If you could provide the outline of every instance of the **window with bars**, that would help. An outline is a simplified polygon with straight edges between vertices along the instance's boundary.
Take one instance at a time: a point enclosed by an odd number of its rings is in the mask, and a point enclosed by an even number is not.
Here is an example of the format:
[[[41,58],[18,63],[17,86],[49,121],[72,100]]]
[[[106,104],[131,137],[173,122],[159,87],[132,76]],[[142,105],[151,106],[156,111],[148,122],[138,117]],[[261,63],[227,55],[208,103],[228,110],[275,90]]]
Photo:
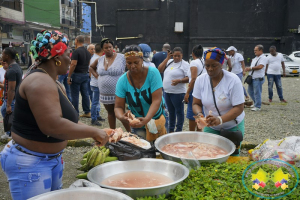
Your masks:
[[[1,1],[0,1],[2,4],[2,6],[8,8],[19,11],[22,11],[22,4],[21,0],[15,0],[11,1],[13,0],[7,1],[3,0]]]

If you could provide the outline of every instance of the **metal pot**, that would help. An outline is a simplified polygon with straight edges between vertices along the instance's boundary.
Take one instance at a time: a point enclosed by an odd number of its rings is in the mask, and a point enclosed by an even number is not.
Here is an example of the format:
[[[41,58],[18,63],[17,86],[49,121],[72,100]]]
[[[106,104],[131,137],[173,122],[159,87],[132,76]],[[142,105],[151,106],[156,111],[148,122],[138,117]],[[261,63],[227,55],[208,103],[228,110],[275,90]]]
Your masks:
[[[159,159],[143,158],[143,159],[127,161],[115,161],[106,163],[98,166],[92,169],[88,173],[88,178],[90,181],[103,187],[119,191],[133,198],[148,196],[157,196],[163,194],[168,194],[171,189],[173,189],[189,175],[189,170],[184,166],[178,163],[170,161]],[[114,187],[108,186],[101,184],[103,180],[111,176],[122,173],[127,172],[131,172],[134,171],[147,171],[159,173],[163,175],[167,176],[173,180],[174,182],[164,185],[154,187],[140,188],[128,188]]]
[[[222,148],[228,152],[229,153],[225,155],[217,158],[205,159],[200,159],[199,162],[216,162],[221,163],[226,162],[230,155],[235,151],[236,147],[233,142],[226,138],[215,134],[200,132],[195,132],[189,131],[187,132],[180,132],[170,133],[160,137],[155,141],[155,146],[156,148],[161,154],[164,159],[173,161],[180,162],[182,161],[180,157],[178,157],[166,153],[161,150],[165,145],[173,143],[182,142],[197,142],[210,144],[215,145]],[[184,158],[185,161],[192,163],[194,159],[188,159]]]
[[[133,199],[122,193],[110,190],[101,188],[72,188],[70,189],[64,189],[50,192],[39,195],[29,199],[30,200],[85,200],[83,199],[90,200],[100,200],[98,199],[105,200],[131,200]]]

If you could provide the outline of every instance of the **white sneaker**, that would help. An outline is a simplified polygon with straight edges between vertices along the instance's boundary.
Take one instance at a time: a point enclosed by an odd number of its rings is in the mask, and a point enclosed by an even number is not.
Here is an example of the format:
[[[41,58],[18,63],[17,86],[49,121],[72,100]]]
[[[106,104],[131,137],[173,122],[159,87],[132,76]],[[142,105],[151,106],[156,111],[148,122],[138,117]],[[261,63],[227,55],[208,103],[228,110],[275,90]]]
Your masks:
[[[251,105],[250,108],[254,108],[254,105]]]
[[[262,109],[255,107],[254,107],[250,110],[253,111],[260,111]]]
[[[6,135],[8,134],[5,134],[1,136],[1,139],[11,139],[13,137]]]

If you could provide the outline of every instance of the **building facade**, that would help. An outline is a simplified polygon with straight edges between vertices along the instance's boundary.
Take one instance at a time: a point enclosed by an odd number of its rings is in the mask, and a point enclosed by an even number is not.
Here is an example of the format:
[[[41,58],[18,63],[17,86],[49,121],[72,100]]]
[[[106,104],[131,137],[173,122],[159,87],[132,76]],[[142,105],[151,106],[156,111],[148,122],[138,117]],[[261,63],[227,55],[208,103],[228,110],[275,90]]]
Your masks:
[[[31,40],[33,40],[37,33],[44,29],[52,31],[53,30],[57,30],[68,35],[70,42],[69,46],[74,46],[74,38],[80,33],[81,23],[80,17],[82,16],[81,11],[81,4],[76,0],[16,0],[12,1],[0,0],[0,30],[2,30],[0,36],[0,46],[2,49],[9,46],[14,47],[20,56],[24,52],[28,55]],[[26,57],[27,62],[28,57]]]
[[[24,39],[23,31],[17,28],[19,27],[23,27],[25,24],[25,18],[24,11],[23,0],[16,0],[14,1],[0,1],[0,52],[6,47],[10,47],[8,46],[14,47],[18,50],[19,54],[21,53],[23,48],[25,49],[25,45],[23,37]]]
[[[262,44],[266,47],[267,52],[270,45],[275,45],[279,51],[288,54],[295,50],[300,50],[300,35],[297,30],[300,23],[300,1],[294,0],[221,0],[146,0],[142,1],[136,0],[112,0],[108,1],[104,0],[98,0],[96,5],[97,9],[97,19],[91,18],[92,22],[92,43],[99,42],[104,37],[108,37],[114,40],[121,49],[130,44],[148,43],[153,50],[161,51],[162,46],[166,41],[170,44],[172,48],[178,46],[182,48],[184,52],[184,58],[188,60],[192,47],[197,44],[201,44],[205,47],[210,47],[217,46],[221,48],[226,48],[233,45],[244,54],[245,60],[249,63],[254,56],[253,50],[255,45]],[[93,17],[95,12],[92,7],[91,11]]]

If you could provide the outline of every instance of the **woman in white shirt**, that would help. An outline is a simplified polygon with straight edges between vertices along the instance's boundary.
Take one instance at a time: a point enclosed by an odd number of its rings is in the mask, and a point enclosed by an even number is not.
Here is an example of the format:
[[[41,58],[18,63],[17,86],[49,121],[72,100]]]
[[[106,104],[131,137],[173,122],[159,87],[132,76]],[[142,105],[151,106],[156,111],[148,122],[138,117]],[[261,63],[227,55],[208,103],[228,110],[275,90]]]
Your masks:
[[[233,46],[230,46],[226,51],[230,54],[229,58],[231,62],[231,66],[229,66],[229,71],[235,74],[240,78],[241,82],[243,82],[243,76],[245,76],[245,67],[244,58],[241,53],[237,53],[237,49]],[[244,87],[243,86],[244,96],[245,96],[247,101],[249,100],[249,97]]]
[[[190,66],[188,71],[189,83],[187,91],[184,98],[185,103],[188,103],[187,113],[186,118],[190,119],[189,120],[189,130],[191,131],[195,131],[197,124],[196,124],[192,108],[193,99],[192,95],[196,78],[202,74],[206,73],[206,71],[204,67],[204,62],[202,58],[203,52],[203,48],[201,45],[197,45],[193,47],[192,54],[193,60],[191,61]]]
[[[184,106],[183,102],[186,91],[186,84],[189,80],[187,74],[189,67],[189,63],[182,59],[183,55],[183,50],[179,47],[175,47],[172,52],[168,52],[167,58],[159,65],[158,70],[162,73],[164,73],[163,86],[165,94],[165,99],[166,103],[169,113],[169,132],[175,132],[175,124],[176,126],[176,132],[182,131],[184,120]],[[175,121],[177,117],[177,122]],[[170,58],[173,56],[173,59]]]
[[[198,77],[195,83],[193,95],[193,112],[199,116],[203,116],[205,112],[207,125],[202,131],[215,134],[220,134],[221,128],[230,131],[235,131],[240,130],[244,136],[244,102],[243,87],[239,77],[221,68],[224,61],[225,54],[220,48],[212,48],[204,53],[205,67],[208,72]],[[237,138],[243,137],[240,135],[236,135]],[[239,155],[239,150],[237,150],[236,155]],[[216,102],[217,108],[216,107],[214,102]],[[202,105],[204,109],[202,111]]]

